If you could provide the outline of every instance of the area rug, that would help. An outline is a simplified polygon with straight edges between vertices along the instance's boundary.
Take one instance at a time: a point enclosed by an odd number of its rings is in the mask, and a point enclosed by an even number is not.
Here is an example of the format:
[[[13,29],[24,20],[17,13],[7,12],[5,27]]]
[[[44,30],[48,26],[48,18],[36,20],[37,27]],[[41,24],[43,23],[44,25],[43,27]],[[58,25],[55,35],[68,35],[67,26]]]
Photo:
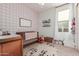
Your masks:
[[[71,48],[62,46],[63,45],[54,45],[54,47],[52,43],[46,43],[48,42],[41,44],[40,43],[36,43],[25,47],[24,50],[24,56],[79,56],[79,52]]]

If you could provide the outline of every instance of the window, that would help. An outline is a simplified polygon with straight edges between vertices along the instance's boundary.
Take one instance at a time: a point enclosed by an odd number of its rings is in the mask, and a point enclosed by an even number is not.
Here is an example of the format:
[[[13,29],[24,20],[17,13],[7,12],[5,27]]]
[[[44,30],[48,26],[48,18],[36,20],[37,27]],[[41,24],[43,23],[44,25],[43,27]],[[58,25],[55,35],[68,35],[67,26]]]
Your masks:
[[[59,11],[58,14],[58,32],[68,32],[69,30],[69,9],[67,9],[65,10]]]

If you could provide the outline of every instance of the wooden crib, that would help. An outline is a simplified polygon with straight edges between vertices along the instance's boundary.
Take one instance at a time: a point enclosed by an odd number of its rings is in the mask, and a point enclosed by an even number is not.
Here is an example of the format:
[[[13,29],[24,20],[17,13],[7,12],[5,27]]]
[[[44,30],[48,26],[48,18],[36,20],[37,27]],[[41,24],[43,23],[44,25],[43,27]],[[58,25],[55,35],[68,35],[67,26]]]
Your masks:
[[[38,32],[34,31],[26,31],[24,32],[19,32],[15,33],[21,35],[24,40],[23,44],[26,45],[37,41],[38,36],[39,38]]]

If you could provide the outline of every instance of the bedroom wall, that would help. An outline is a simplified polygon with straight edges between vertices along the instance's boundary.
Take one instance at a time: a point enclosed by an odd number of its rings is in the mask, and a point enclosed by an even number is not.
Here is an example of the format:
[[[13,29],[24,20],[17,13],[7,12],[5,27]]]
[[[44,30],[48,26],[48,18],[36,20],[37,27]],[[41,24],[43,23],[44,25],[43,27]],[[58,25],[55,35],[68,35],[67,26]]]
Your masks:
[[[64,32],[60,33],[58,32],[57,23],[57,19],[56,14],[57,8],[53,8],[46,10],[45,11],[40,13],[39,16],[39,31],[40,35],[46,36],[53,37],[57,40],[64,40],[65,47],[66,46],[73,47],[74,49],[74,42],[73,42],[75,38],[75,35],[72,35],[71,32],[71,22],[73,18],[73,4],[69,4],[60,8],[57,9],[70,8],[70,14],[69,18],[70,16],[69,21],[69,25],[70,23],[69,28],[69,32]],[[42,20],[48,20],[46,19],[51,19],[51,27],[42,27],[43,25],[42,24]]]
[[[76,23],[75,28],[76,32],[75,37],[76,41],[77,45],[76,43],[77,47],[77,48],[79,52],[79,4],[77,5],[75,4],[74,8],[75,6],[75,13],[76,21],[75,21]]]
[[[4,31],[16,32],[17,31],[37,31],[37,16],[38,18],[37,13],[36,14],[34,10],[33,12],[33,10],[28,8],[25,4],[14,4],[16,3],[12,4],[8,3],[10,4],[5,3],[7,4],[2,3],[1,5],[0,3],[0,29],[2,29]],[[22,18],[33,20],[32,21],[32,27],[19,27],[19,18],[23,17]]]
[[[44,11],[39,14],[39,27],[38,25],[39,30],[39,34],[45,36],[54,37],[55,27],[55,8],[51,8],[49,9]],[[43,27],[42,21],[44,20],[48,20],[46,19],[51,19],[51,23],[49,24],[52,26],[48,27]]]
[[[77,31],[77,35],[78,39],[77,37],[78,43],[78,51],[79,49],[79,4],[78,7],[78,14],[77,23],[78,23],[76,27],[77,29],[78,27]]]

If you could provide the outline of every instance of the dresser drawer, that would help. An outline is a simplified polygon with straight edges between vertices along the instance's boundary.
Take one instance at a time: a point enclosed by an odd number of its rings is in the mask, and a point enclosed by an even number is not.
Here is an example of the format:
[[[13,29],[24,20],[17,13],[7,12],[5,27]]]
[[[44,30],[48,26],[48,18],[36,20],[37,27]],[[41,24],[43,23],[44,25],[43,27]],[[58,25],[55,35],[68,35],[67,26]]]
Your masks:
[[[21,56],[22,54],[22,47],[21,40],[16,40],[18,41],[14,41],[6,43],[2,45],[4,47],[2,48],[3,52],[2,53],[7,56]]]
[[[1,44],[0,46],[0,57],[1,55]]]

